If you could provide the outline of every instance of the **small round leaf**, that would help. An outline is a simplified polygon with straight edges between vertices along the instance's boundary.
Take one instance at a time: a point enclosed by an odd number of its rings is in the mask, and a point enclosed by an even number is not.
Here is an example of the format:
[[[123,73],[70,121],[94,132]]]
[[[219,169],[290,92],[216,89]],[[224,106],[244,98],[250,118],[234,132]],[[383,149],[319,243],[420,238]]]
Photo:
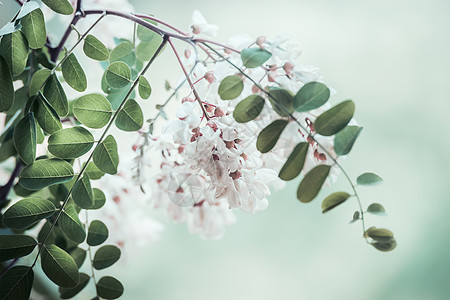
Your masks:
[[[303,179],[300,184],[297,191],[297,196],[298,200],[304,203],[307,203],[311,201],[317,196],[329,173],[332,166],[326,165],[318,165],[308,172]]]
[[[79,272],[76,264],[72,257],[66,252],[57,246],[52,244],[53,245],[45,245],[42,250],[41,257],[41,261],[42,269],[49,279],[59,286],[69,288],[76,287],[79,281]]]
[[[300,89],[295,96],[294,101],[294,107],[297,112],[304,112],[312,110],[317,108],[321,106],[327,102],[330,96],[330,91],[328,87],[324,84],[319,82],[309,82]]]
[[[81,123],[90,128],[101,128],[106,125],[109,121],[111,117],[112,113],[112,108],[110,102],[103,96],[99,94],[90,94],[81,97],[74,101],[73,106],[73,112],[75,116]]]
[[[383,179],[375,173],[368,172],[358,176],[357,180],[357,184],[360,185],[376,185],[382,183]]]
[[[36,154],[37,137],[36,132],[36,126],[34,118],[34,114],[31,112],[24,116],[17,124],[14,129],[13,138],[14,144],[18,154],[22,160],[26,164],[30,164],[34,162]]]
[[[120,297],[123,293],[124,289],[123,285],[118,280],[113,277],[109,276],[104,276],[106,277],[102,277],[96,285],[97,292],[98,296],[99,296],[106,299],[116,299]]]
[[[348,193],[344,192],[335,192],[324,199],[322,203],[322,213],[325,213],[346,201],[350,196]]]
[[[100,270],[108,267],[112,265],[120,259],[121,253],[120,249],[116,246],[112,245],[105,245],[98,249],[94,255],[93,266],[95,269]]]
[[[243,62],[243,65],[248,68],[254,68],[260,66],[266,62],[272,55],[271,53],[266,50],[258,48],[246,48],[241,51],[241,58]]]
[[[108,229],[104,223],[98,220],[93,220],[95,221],[92,221],[89,227],[88,233],[87,240],[88,245],[93,246],[97,246],[105,242],[108,237],[109,233]]]
[[[242,93],[244,86],[242,79],[238,76],[234,75],[230,75],[230,76],[225,77],[220,84],[218,90],[219,95],[222,100],[230,100],[234,99],[240,95]]]
[[[265,101],[261,96],[257,95],[250,95],[239,103],[234,109],[233,116],[238,123],[245,123],[250,121],[256,118],[260,113],[264,107]]]
[[[289,121],[280,119],[274,121],[266,127],[259,133],[256,144],[257,148],[261,153],[265,153],[269,151],[274,147],[287,124]]]
[[[309,144],[305,142],[301,142],[295,147],[280,171],[279,178],[286,181],[291,180],[297,177],[303,168],[306,156],[309,148]]]
[[[105,78],[107,84],[111,87],[117,89],[123,88],[131,82],[131,71],[129,67],[126,63],[119,61],[115,62],[114,62],[109,65],[106,71]]]
[[[83,50],[86,55],[87,56],[92,59],[100,61],[105,61],[109,59],[109,52],[105,45],[93,35],[87,35],[84,41]]]
[[[79,92],[85,91],[87,87],[87,79],[85,74],[75,55],[72,52],[63,62],[61,66],[62,72],[64,78],[70,87]]]
[[[96,166],[102,171],[109,174],[116,174],[119,161],[119,157],[117,151],[117,144],[113,136],[109,135],[95,148],[93,156],[93,160]]]
[[[94,137],[89,131],[82,127],[77,126],[60,130],[51,135],[48,140],[48,148],[49,152],[58,157],[63,158],[76,158],[81,156],[88,152],[92,147],[94,143]]]
[[[138,103],[133,99],[129,99],[124,105],[122,109],[118,113],[115,123],[118,128],[124,131],[136,131],[142,128],[143,124],[143,113]]]
[[[54,184],[63,183],[71,180],[74,176],[74,172],[71,164],[63,160],[56,158],[52,158],[50,159],[44,159],[38,160],[31,164],[25,167],[21,172],[19,176],[19,184],[27,189],[32,190],[38,190]]]
[[[352,118],[355,110],[355,105],[353,101],[347,100],[337,105],[321,114],[315,121],[314,125],[317,132],[318,133],[325,136],[330,136],[337,133],[343,129],[349,122]]]
[[[147,99],[150,97],[152,90],[150,85],[148,81],[144,76],[140,76],[139,79],[138,91],[141,98],[143,99]]]
[[[90,276],[84,273],[80,273],[79,276],[79,282],[75,287],[71,288],[66,288],[60,287],[59,290],[60,295],[61,299],[69,299],[74,297],[86,287],[90,280]]]

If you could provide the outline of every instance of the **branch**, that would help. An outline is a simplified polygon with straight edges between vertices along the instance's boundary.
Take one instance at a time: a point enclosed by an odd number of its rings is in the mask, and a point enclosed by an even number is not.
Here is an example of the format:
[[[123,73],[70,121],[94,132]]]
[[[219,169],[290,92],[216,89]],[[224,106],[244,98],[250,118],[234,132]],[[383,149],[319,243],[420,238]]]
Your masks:
[[[7,199],[7,196],[12,187],[13,183],[15,179],[18,175],[21,169],[22,169],[22,165],[19,159],[18,160],[17,158],[15,167],[8,181],[5,185],[0,187],[0,203],[1,203]]]

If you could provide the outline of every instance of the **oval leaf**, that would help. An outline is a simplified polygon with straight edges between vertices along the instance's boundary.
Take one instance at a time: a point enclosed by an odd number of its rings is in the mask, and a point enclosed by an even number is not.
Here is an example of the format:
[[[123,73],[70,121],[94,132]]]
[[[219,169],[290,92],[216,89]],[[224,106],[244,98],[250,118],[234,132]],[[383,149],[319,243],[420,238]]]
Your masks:
[[[6,112],[12,107],[14,100],[15,93],[14,92],[13,79],[11,75],[10,69],[7,63],[4,58],[0,55],[0,84],[1,88],[0,97],[0,112]]]
[[[96,165],[92,162],[90,162],[87,167],[85,171],[85,172],[89,177],[92,180],[97,180],[101,178],[105,173],[99,170]]]
[[[109,52],[105,45],[102,42],[92,35],[87,35],[84,41],[83,50],[86,55],[87,56],[92,59],[100,61],[105,61],[109,59]]]
[[[70,288],[66,288],[60,287],[59,290],[60,295],[61,299],[69,299],[75,296],[80,292],[86,287],[90,280],[90,276],[84,273],[80,273],[79,276],[79,282],[76,287]]]
[[[32,252],[37,245],[37,241],[33,238],[29,236],[23,235],[17,235],[0,235],[0,263],[8,260],[26,256]]]
[[[50,280],[59,286],[64,287],[76,287],[79,281],[79,274],[77,266],[75,262],[71,256],[59,247],[55,245],[45,245],[42,250],[41,257],[41,265],[44,272]]]
[[[51,9],[56,12],[60,14],[66,15],[70,15],[72,14],[74,10],[71,4],[66,0],[42,0],[42,2],[48,6]]]
[[[97,188],[93,188],[94,203],[93,207],[88,208],[93,210],[101,208],[105,204],[106,200],[105,194],[99,189]]]
[[[72,197],[75,203],[80,207],[86,209],[92,207],[94,203],[93,193],[90,182],[88,174],[84,174],[78,181],[76,181],[73,187]]]
[[[81,97],[74,101],[73,106],[73,112],[75,117],[83,124],[88,127],[93,128],[101,128],[106,125],[109,121],[111,117],[112,113],[112,108],[110,102],[103,96],[99,94],[90,94]]]
[[[9,67],[12,72],[13,76],[17,76],[21,74],[24,70],[26,66],[28,55],[28,43],[25,37],[21,31],[16,31],[3,37],[0,43],[0,55],[4,57],[5,61],[8,63]]]
[[[271,104],[274,110],[281,116],[286,117],[290,116],[291,113],[293,113],[294,109],[293,105],[294,99],[292,95],[289,91],[282,89],[276,88],[272,88],[269,93],[268,97]]]
[[[147,99],[150,97],[152,90],[150,85],[148,81],[144,76],[140,76],[139,79],[138,91],[141,98],[143,99]]]
[[[87,255],[85,250],[78,247],[77,247],[70,251],[70,255],[74,260],[78,268],[80,268],[83,264]]]
[[[240,95],[243,90],[244,86],[242,79],[238,76],[234,75],[230,75],[230,76],[225,77],[220,84],[218,90],[219,95],[222,100],[230,100],[234,99]]]
[[[119,161],[117,150],[117,143],[112,135],[108,135],[101,143],[97,145],[93,155],[93,160],[96,166],[102,171],[109,174],[117,174],[117,168]]]
[[[287,125],[289,121],[280,119],[276,120],[270,124],[261,131],[258,136],[256,145],[258,150],[262,153],[265,153],[271,150],[275,145],[284,129]]]
[[[250,121],[256,118],[260,113],[264,107],[265,101],[261,96],[257,95],[250,95],[250,96],[241,101],[235,108],[234,113],[233,111],[233,116],[238,123],[245,123]]]
[[[346,127],[335,135],[334,142],[334,148],[337,155],[346,155],[349,153],[353,146],[357,138],[361,132],[363,128],[362,127],[354,126],[346,126]]]
[[[71,204],[65,208],[63,212],[58,219],[58,223],[60,228],[69,239],[77,243],[82,243],[86,237],[86,233],[83,224],[79,219],[78,214],[74,206]]]
[[[51,74],[51,70],[47,69],[40,69],[34,73],[31,79],[29,86],[29,95],[31,96],[36,94],[43,88],[45,83]]]
[[[279,178],[286,181],[291,180],[297,177],[303,168],[306,156],[309,148],[309,143],[303,142],[296,145],[286,162],[283,166],[279,174]]]
[[[116,299],[120,297],[123,293],[124,289],[122,284],[118,280],[113,277],[109,276],[104,276],[106,277],[102,277],[96,285],[97,294],[101,297],[107,299]]]
[[[3,216],[3,221],[4,225],[10,228],[17,229],[25,229],[38,222],[53,215],[56,209],[54,205],[51,201],[39,198],[33,197],[29,197],[31,198],[26,198],[19,201],[14,204],[6,210]]]
[[[260,66],[266,62],[272,55],[271,53],[266,50],[258,48],[246,48],[241,51],[241,58],[245,67],[250,68],[254,68]]]
[[[397,243],[395,239],[393,239],[388,242],[374,242],[370,244],[375,247],[378,250],[384,252],[389,252],[395,249],[397,245]]]
[[[68,85],[72,87],[75,91],[81,92],[85,91],[87,87],[87,79],[85,74],[75,55],[72,52],[63,62],[61,66],[63,76]]]
[[[352,119],[355,109],[354,101],[348,100],[337,105],[323,113],[317,118],[314,124],[316,132],[320,134],[326,136],[330,136],[337,133],[343,129],[349,122]]]
[[[135,63],[136,57],[134,51],[133,45],[129,42],[125,41],[120,43],[111,51],[110,57],[110,61],[111,63],[116,62],[123,62],[131,68]]]
[[[39,8],[34,10],[22,18],[21,21],[22,26],[21,30],[27,39],[30,49],[38,49],[43,47],[46,41],[47,36],[44,17],[42,12]]]
[[[313,200],[318,194],[330,171],[331,166],[325,165],[318,165],[307,173],[301,182],[298,188],[297,193],[297,199],[304,203],[307,203]]]
[[[89,227],[88,233],[87,240],[88,245],[93,246],[97,246],[105,242],[108,237],[109,233],[107,228],[105,224],[102,222],[98,220],[93,220],[95,221],[92,221]]]
[[[382,183],[383,179],[375,173],[368,172],[358,176],[357,180],[357,184],[360,185],[376,185]]]
[[[95,254],[93,262],[93,267],[98,270],[100,270],[108,267],[112,265],[120,259],[121,253],[120,249],[116,246],[112,245],[105,245],[98,249]]]
[[[367,209],[367,212],[377,215],[384,216],[386,216],[385,208],[380,204],[378,203],[373,203],[369,205]]]
[[[109,65],[106,71],[105,78],[107,84],[113,88],[118,89],[122,88],[129,84],[131,81],[131,71],[128,65],[120,60]]]
[[[19,184],[27,189],[32,190],[38,190],[54,184],[63,183],[71,180],[74,176],[74,172],[71,164],[63,160],[56,158],[52,158],[50,159],[44,159],[38,160],[31,164],[25,167],[21,172],[19,176]]]
[[[0,299],[28,300],[30,296],[32,286],[33,286],[34,275],[33,271],[31,267],[21,266],[14,266],[4,274],[0,281]]]
[[[390,230],[382,228],[371,227],[365,231],[365,237],[369,237],[378,242],[385,243],[392,241],[394,238],[393,234]]]
[[[81,156],[88,152],[92,147],[94,143],[94,137],[89,131],[82,127],[77,126],[60,130],[51,135],[48,140],[48,148],[49,152],[58,157],[63,158],[76,158]]]
[[[115,123],[118,128],[124,131],[136,131],[142,128],[143,124],[143,113],[139,105],[135,100],[129,99],[118,113]]]
[[[328,87],[324,84],[319,82],[309,82],[302,87],[297,93],[294,98],[294,107],[297,112],[306,112],[317,108],[321,106],[327,102],[330,96],[330,91]]]
[[[335,192],[324,199],[322,203],[322,213],[325,213],[339,205],[348,199],[350,196],[348,193],[344,192]]]
[[[52,74],[46,83],[43,92],[43,94],[49,103],[54,109],[59,116],[63,117],[67,115],[69,111],[68,108],[68,103],[66,95],[63,88],[60,83],[56,75]]]
[[[41,93],[39,92],[35,100],[32,108],[34,115],[40,126],[46,133],[51,134],[63,128],[59,117],[56,112]]]
[[[34,118],[34,113],[30,112],[23,117],[14,128],[13,138],[14,144],[18,154],[24,163],[28,165],[34,162],[36,154],[37,137],[36,132],[36,126]]]

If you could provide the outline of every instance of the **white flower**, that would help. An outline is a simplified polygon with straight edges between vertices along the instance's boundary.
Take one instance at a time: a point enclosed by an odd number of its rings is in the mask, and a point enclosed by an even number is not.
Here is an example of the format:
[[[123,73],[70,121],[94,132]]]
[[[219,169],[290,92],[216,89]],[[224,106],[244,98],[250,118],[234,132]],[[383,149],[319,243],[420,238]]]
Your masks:
[[[201,13],[197,10],[196,9],[193,13],[192,20],[193,24],[191,26],[192,32],[197,35],[198,34],[203,34],[212,37],[216,36],[219,29],[220,28],[216,25],[212,24],[208,24],[206,20]]]

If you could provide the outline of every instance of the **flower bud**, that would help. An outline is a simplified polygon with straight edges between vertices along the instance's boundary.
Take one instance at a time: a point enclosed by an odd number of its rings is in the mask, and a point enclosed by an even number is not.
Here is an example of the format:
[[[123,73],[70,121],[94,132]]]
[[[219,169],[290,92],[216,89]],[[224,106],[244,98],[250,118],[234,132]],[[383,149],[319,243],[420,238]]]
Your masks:
[[[292,63],[288,62],[286,62],[283,66],[284,71],[288,74],[292,73],[294,66]]]
[[[204,77],[210,84],[214,82],[215,81],[215,77],[212,71],[208,71],[210,72],[206,72],[204,76]]]
[[[266,41],[266,36],[259,36],[256,41],[256,44],[262,49],[263,47],[263,43],[267,42]]]
[[[224,112],[218,107],[216,107],[214,113],[215,117],[220,117],[224,116]]]
[[[184,54],[184,55],[187,60],[191,55],[191,50],[189,49],[185,49]]]
[[[198,25],[192,25],[191,27],[192,29],[192,33],[195,34],[200,34],[201,32],[201,27]]]

